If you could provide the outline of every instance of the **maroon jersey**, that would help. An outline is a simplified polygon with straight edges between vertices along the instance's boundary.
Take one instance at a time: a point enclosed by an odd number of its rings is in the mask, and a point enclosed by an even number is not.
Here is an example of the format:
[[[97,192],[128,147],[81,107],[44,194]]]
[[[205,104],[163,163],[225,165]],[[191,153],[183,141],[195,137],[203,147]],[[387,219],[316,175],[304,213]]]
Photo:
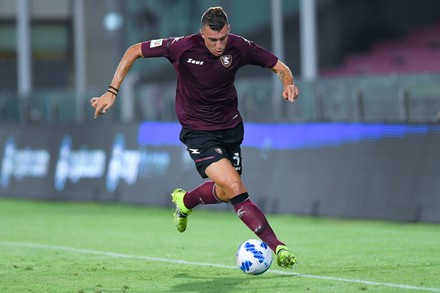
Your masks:
[[[176,37],[147,41],[142,43],[142,53],[144,57],[166,57],[173,65],[177,73],[176,103],[175,104],[177,117],[183,127],[195,130],[217,130],[235,127],[242,119],[238,110],[237,93],[234,85],[235,75],[240,67],[250,64],[268,68],[274,67],[278,60],[272,53],[250,41],[236,35],[229,34],[227,44],[223,55],[219,57],[212,55],[206,47],[201,34],[182,37]]]

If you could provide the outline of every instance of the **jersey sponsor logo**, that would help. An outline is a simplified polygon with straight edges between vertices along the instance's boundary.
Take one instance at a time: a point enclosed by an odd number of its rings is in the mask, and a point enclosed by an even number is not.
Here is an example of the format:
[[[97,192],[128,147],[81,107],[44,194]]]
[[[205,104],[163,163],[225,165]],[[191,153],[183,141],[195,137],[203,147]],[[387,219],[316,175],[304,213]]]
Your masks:
[[[150,48],[153,48],[161,46],[163,42],[163,39],[158,39],[154,40],[151,40],[150,44]]]
[[[220,60],[223,66],[227,68],[232,64],[232,55],[224,55],[220,57]]]
[[[199,65],[203,65],[204,62],[203,61],[195,60],[191,58],[188,58],[187,63],[189,63]]]

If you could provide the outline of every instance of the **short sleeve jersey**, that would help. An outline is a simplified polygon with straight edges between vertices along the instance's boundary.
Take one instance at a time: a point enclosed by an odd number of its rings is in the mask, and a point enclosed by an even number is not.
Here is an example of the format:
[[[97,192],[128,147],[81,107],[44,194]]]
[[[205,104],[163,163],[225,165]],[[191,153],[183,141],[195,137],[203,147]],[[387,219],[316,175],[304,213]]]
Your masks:
[[[175,108],[177,116],[182,127],[195,130],[216,130],[232,128],[239,124],[242,120],[238,108],[237,93],[234,83],[236,74],[239,68],[246,65],[255,65],[266,68],[273,68],[278,60],[272,53],[251,41],[237,35],[229,34],[227,44],[223,55],[219,57],[211,54],[205,45],[204,40],[200,34],[196,34],[183,37],[174,37],[143,42],[141,46],[143,57],[165,57],[171,62],[177,72],[177,82]]]

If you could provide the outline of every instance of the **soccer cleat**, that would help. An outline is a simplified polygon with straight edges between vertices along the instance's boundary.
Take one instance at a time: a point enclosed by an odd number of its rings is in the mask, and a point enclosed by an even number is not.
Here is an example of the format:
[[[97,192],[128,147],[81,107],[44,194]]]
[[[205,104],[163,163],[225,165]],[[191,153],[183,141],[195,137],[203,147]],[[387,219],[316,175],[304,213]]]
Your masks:
[[[291,253],[286,246],[282,245],[278,245],[276,249],[277,261],[278,266],[286,268],[293,268],[293,267],[297,262],[296,258]]]
[[[187,224],[188,218],[187,220],[188,215],[192,212],[192,210],[185,207],[183,200],[183,198],[186,193],[183,189],[177,188],[171,193],[172,199],[172,201],[176,204],[176,208],[175,211],[173,215],[174,217],[173,221],[177,230],[180,232],[184,232],[186,230]]]

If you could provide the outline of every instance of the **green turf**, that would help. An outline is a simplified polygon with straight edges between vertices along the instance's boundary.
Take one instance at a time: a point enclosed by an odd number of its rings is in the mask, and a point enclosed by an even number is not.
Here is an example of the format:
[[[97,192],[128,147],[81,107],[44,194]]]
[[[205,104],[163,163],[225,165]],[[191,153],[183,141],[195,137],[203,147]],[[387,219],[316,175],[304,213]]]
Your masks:
[[[255,238],[232,212],[212,212],[201,206],[190,216],[188,230],[184,233],[175,232],[172,222],[172,208],[164,209],[107,204],[46,202],[0,199],[0,292],[222,292],[440,292],[440,226],[432,224],[402,224],[389,222],[331,219],[268,215],[269,221],[279,237],[295,251],[300,263],[294,270],[280,269],[274,263],[268,272],[259,276],[248,276],[235,267],[235,252],[240,243],[249,238]],[[176,264],[178,260],[187,261],[192,263]]]

